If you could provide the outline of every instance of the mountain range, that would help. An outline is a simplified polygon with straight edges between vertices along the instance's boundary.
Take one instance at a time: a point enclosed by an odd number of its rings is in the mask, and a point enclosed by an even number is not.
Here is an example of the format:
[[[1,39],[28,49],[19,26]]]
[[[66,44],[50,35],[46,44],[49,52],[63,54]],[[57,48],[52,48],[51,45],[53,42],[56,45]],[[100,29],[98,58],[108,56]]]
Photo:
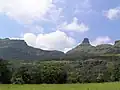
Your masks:
[[[0,57],[6,60],[42,60],[53,59],[57,59],[64,56],[64,53],[59,51],[48,51],[40,49],[35,48],[28,46],[24,40],[12,40],[8,38],[4,39],[0,39]]]
[[[120,40],[114,42],[116,43],[114,45],[108,44],[103,44],[95,46],[92,46],[90,43],[88,38],[84,38],[84,39],[81,44],[71,50],[67,52],[65,57],[71,59],[69,58],[74,59],[83,59],[85,57],[89,58],[90,57],[96,56],[107,55],[116,55],[120,54]]]
[[[28,46],[24,40],[12,40],[8,38],[4,39],[0,39],[0,57],[6,60],[53,60],[58,59],[56,60],[61,59],[83,59],[83,57],[96,56],[94,55],[100,56],[98,55],[113,54],[120,54],[120,41],[115,41],[115,44],[114,45],[108,44],[103,44],[95,46],[92,46],[90,43],[88,38],[84,38],[84,39],[81,44],[77,46],[71,50],[66,53],[66,54],[60,51],[54,51],[56,50],[50,51],[44,50],[36,48],[34,48],[30,46]]]

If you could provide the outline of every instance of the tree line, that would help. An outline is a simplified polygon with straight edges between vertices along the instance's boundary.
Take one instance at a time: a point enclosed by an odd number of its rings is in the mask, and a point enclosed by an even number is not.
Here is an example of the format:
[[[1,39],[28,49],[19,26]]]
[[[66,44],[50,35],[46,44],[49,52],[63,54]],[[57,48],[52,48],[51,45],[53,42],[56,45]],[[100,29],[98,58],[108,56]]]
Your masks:
[[[0,83],[5,84],[57,84],[74,83],[96,83],[109,82],[113,82],[120,81],[120,64],[119,60],[111,61],[104,60],[98,59],[89,59],[82,61],[83,60],[71,61],[39,61],[35,63],[32,62],[31,64],[26,63],[21,65],[18,67],[16,67],[7,61],[2,59],[0,59]]]

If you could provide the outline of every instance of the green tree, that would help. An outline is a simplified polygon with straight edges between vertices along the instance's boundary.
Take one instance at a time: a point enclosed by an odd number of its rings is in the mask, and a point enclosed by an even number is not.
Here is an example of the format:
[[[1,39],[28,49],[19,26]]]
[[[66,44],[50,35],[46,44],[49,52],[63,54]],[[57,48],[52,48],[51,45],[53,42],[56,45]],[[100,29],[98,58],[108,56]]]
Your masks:
[[[8,68],[8,62],[2,59],[0,59],[0,83],[6,84],[10,83],[11,73],[11,72]]]

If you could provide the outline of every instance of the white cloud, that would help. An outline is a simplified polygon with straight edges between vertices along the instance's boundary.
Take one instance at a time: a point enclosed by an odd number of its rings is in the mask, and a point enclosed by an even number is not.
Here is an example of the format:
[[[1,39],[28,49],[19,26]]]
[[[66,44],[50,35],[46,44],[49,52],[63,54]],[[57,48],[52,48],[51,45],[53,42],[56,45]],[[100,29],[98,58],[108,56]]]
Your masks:
[[[26,32],[38,34],[39,33],[44,33],[44,28],[39,25],[24,25],[25,30],[24,33],[28,33]]]
[[[88,9],[92,7],[90,0],[83,0],[83,1],[80,5],[81,8]]]
[[[114,8],[107,10],[109,11],[104,11],[105,16],[109,19],[111,20],[120,19],[120,7],[116,7],[118,8]]]
[[[64,17],[65,16],[61,15],[63,10],[63,8],[58,8],[54,7],[54,8],[51,9],[53,10],[48,11],[47,15],[42,19],[45,21],[51,22],[55,24],[59,22],[59,20],[62,20],[60,19]]]
[[[90,43],[94,46],[102,44],[112,44],[111,41],[110,37],[106,36],[101,36],[99,37],[98,37],[93,41]]]
[[[41,19],[46,13],[47,15],[47,12],[51,10],[51,9],[55,7],[53,3],[53,0],[0,0],[0,12],[3,13],[11,18],[16,20],[19,21],[32,22],[32,21]]]
[[[76,41],[71,37],[67,36],[65,33],[58,30],[56,31],[51,33],[45,34],[41,34],[37,35],[37,36],[32,33],[27,33],[24,35],[24,39],[27,43],[28,45],[39,48],[46,50],[54,50],[65,51],[66,53],[66,48],[68,51],[68,48],[71,48],[76,45]]]
[[[90,8],[92,8],[91,1],[92,0],[82,0],[81,3],[77,4],[76,4],[74,12],[75,15],[79,13],[88,13],[94,11]]]
[[[23,38],[17,37],[19,38],[13,37],[9,38],[11,40],[23,40]]]
[[[56,25],[55,28],[60,21],[62,17],[63,19],[62,12],[62,8],[57,7],[56,4],[61,2],[60,1],[60,0],[32,0],[0,0],[0,14],[3,14],[9,17],[10,19],[15,20],[16,20],[18,24],[19,23],[23,25],[24,29],[22,33],[34,33],[36,34],[45,32],[44,29],[44,24],[46,24],[51,23]]]
[[[71,50],[73,49],[71,48],[65,48],[64,51],[64,53],[66,53]]]
[[[56,3],[65,3],[65,0],[53,0],[55,4]]]
[[[35,47],[36,45],[36,40],[37,36],[32,33],[27,33],[23,36],[25,37],[23,38],[29,46],[31,46]]]
[[[78,32],[85,32],[89,30],[88,26],[83,23],[79,24],[78,21],[79,20],[75,17],[74,16],[72,23],[68,24],[69,23],[65,22],[61,25],[60,24],[59,29],[67,31]]]

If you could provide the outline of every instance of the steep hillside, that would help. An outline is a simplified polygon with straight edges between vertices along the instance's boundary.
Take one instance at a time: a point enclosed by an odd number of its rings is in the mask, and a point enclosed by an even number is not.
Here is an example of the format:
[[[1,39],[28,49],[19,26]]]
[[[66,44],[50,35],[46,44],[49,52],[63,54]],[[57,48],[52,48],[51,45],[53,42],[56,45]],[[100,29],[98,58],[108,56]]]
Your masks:
[[[92,46],[90,43],[88,38],[84,38],[84,39],[81,44],[80,44],[71,50],[66,53],[66,56],[63,52],[57,51],[48,51],[40,49],[35,48],[28,46],[24,40],[11,40],[7,38],[5,39],[0,39],[0,57],[7,60],[44,60],[61,59],[63,58],[68,60],[72,59],[70,60],[84,60],[92,57],[101,56],[99,57],[104,56],[119,56],[120,54],[120,41],[115,41],[115,44],[113,45],[107,44],[103,44],[96,46]]]
[[[11,40],[7,38],[8,39],[0,39],[0,57],[4,59],[11,60],[11,59],[16,60],[39,60],[54,59],[59,59],[59,58],[64,56],[64,53],[59,51],[48,51],[44,50],[31,47],[27,45],[25,41],[21,40]]]
[[[109,56],[114,55],[115,57],[116,54],[120,54],[120,41],[119,40],[114,42],[116,43],[114,45],[108,44],[103,44],[96,46],[92,46],[90,43],[88,38],[84,38],[83,42],[79,45],[71,50],[67,52],[65,58],[70,59],[76,59],[74,60],[79,59],[84,59],[96,56],[101,56],[108,55],[106,56],[111,55]]]
[[[92,51],[95,51],[95,47],[91,45],[88,38],[84,38],[84,39],[81,44],[71,50],[67,52],[65,58],[72,59],[85,59],[85,57],[90,57],[88,56],[95,53]]]

